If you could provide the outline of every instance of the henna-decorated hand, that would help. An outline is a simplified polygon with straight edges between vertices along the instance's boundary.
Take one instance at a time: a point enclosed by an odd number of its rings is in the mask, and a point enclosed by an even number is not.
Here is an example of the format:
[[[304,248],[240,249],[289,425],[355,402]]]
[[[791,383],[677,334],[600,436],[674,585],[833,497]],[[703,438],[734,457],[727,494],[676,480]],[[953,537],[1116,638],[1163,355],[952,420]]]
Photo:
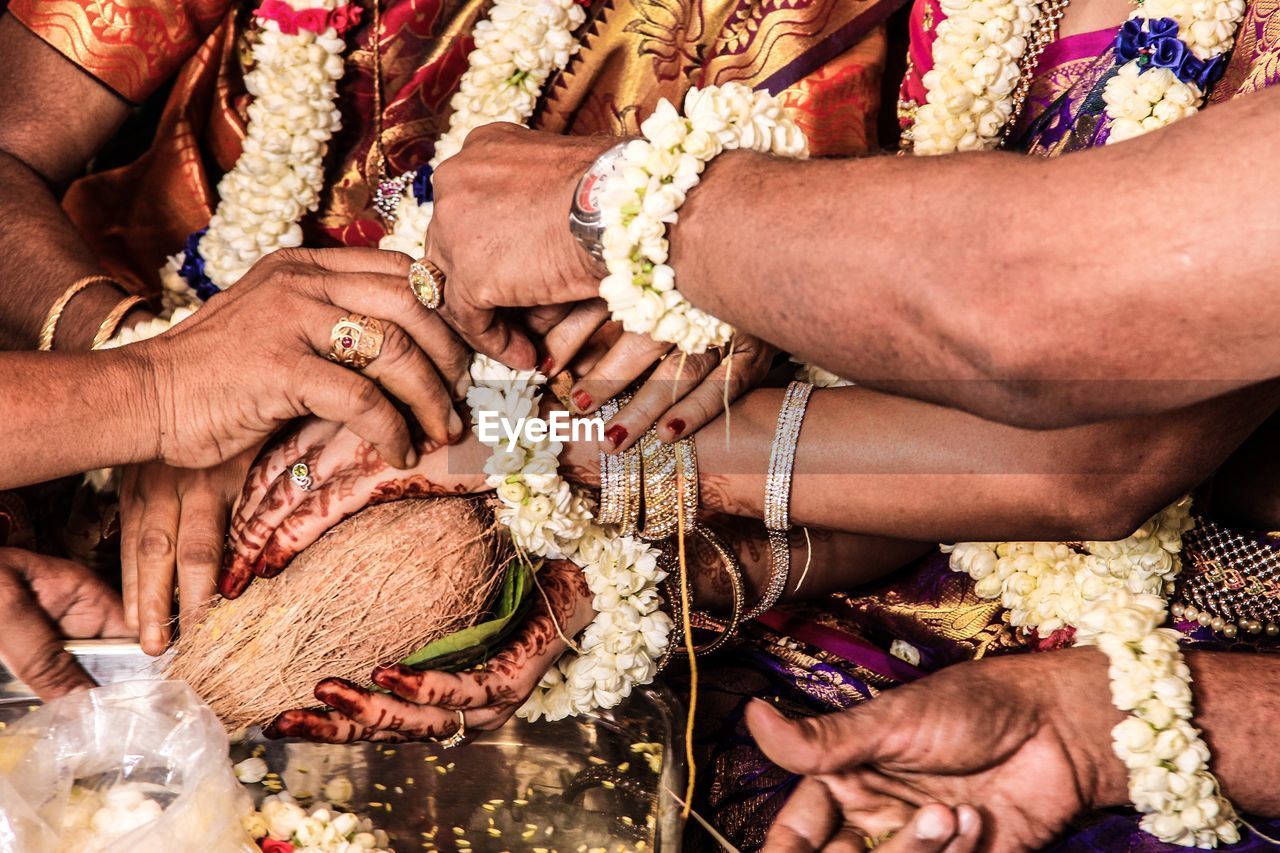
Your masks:
[[[415,465],[403,470],[389,466],[372,445],[339,425],[311,418],[283,436],[260,457],[248,474],[233,521],[218,591],[230,599],[239,596],[254,577],[270,578],[283,570],[294,557],[339,522],[369,505],[406,498],[476,493],[486,489],[482,468],[488,451],[469,433],[461,443],[449,447],[429,446],[422,449]],[[290,469],[297,461],[307,464],[312,484],[309,490],[302,489],[290,476]]]
[[[293,710],[284,712],[266,730],[267,737],[298,737],[330,743],[344,743],[358,740],[391,741],[446,738],[458,730],[458,711],[463,711],[467,732],[499,729],[532,693],[542,677],[568,647],[562,636],[573,637],[592,620],[591,596],[580,569],[567,561],[548,562],[537,575],[541,594],[510,644],[479,669],[459,673],[420,671],[395,664],[374,669],[371,680],[391,693],[375,693],[341,679],[326,679],[317,685],[314,696],[333,710]]]
[[[178,582],[181,622],[192,620],[214,596],[231,509],[258,448],[253,448],[219,465],[201,470],[176,468],[159,461],[125,468],[119,495],[121,526],[121,571],[126,620],[130,629],[138,633],[143,651],[151,655],[161,655],[170,641],[175,573]]]

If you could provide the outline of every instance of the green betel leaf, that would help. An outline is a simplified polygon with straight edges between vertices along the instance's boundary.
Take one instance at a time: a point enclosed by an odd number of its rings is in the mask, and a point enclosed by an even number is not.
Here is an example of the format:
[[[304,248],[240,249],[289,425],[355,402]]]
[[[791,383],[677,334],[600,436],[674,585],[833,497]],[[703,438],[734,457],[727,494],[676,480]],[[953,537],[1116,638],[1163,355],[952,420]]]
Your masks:
[[[437,640],[405,657],[400,663],[413,668],[455,671],[471,667],[488,659],[506,640],[510,634],[521,622],[532,600],[530,595],[533,588],[533,567],[523,560],[515,560],[508,568],[499,591],[491,608],[491,617],[485,621]]]

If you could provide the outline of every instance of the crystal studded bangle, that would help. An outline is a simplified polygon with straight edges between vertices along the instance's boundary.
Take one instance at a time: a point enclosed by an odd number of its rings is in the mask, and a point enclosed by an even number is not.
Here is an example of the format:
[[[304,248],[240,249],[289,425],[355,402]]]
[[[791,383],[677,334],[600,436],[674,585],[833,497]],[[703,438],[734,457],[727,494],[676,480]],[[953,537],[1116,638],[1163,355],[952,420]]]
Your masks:
[[[788,387],[779,414],[772,448],[764,502],[764,513],[771,559],[771,569],[769,581],[762,599],[751,609],[746,618],[754,619],[775,605],[785,590],[790,575],[789,504],[793,469],[798,440],[808,401],[814,386],[809,383],[794,381]]]
[[[601,482],[601,501],[598,520],[603,524],[617,525],[622,536],[636,533],[639,524],[642,500],[642,463],[638,446],[633,446],[624,452],[612,454],[601,451],[600,458]],[[598,414],[605,423],[609,422],[630,399],[630,394],[622,394],[602,404]]]

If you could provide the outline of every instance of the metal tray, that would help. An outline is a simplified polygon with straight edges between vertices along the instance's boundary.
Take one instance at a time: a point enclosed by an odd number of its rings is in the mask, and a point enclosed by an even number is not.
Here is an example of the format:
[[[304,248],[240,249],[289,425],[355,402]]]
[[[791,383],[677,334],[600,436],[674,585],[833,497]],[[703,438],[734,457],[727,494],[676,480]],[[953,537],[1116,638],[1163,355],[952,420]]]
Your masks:
[[[680,850],[680,809],[671,793],[683,790],[680,735],[674,721],[681,718],[676,702],[665,688],[653,686],[637,690],[623,706],[601,716],[531,724],[514,719],[502,728],[448,751],[429,744],[376,745],[372,744],[324,745],[292,740],[268,741],[254,728],[245,742],[232,746],[232,761],[239,761],[261,746],[269,767],[296,795],[316,792],[329,778],[346,775],[356,789],[350,808],[373,819],[376,826],[388,832],[397,853],[427,849],[483,851],[560,850]],[[155,665],[133,641],[76,641],[66,645],[100,684],[155,676]],[[12,722],[37,705],[33,694],[0,666],[0,722]],[[654,773],[635,744],[655,744],[661,767]],[[263,785],[252,785],[255,800],[268,794]]]

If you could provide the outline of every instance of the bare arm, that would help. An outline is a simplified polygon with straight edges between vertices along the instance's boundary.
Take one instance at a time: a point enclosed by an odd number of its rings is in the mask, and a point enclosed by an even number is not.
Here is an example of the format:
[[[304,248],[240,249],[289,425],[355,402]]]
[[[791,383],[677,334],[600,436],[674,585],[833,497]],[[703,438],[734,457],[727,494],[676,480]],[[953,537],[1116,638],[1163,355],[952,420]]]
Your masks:
[[[98,353],[46,353],[0,352],[0,376],[4,377],[2,392],[5,403],[5,426],[0,443],[0,490],[35,483],[93,468],[143,461],[157,457],[160,446],[154,384],[147,363],[129,350],[121,349]]]
[[[954,406],[1006,422],[1044,428],[1175,408],[1280,374],[1280,305],[1273,297],[1274,247],[1280,223],[1280,91],[1267,90],[1220,106],[1141,139],[1052,160],[996,152],[916,159],[890,157],[798,163],[736,153],[717,158],[684,206],[671,238],[680,288],[695,304],[783,348],[863,383]]]
[[[1205,480],[1276,406],[1279,392],[1273,387],[1248,389],[1166,414],[1053,430],[1027,430],[995,423],[951,409],[855,387],[817,391],[811,399],[798,446],[790,512],[795,524],[919,541],[1114,539],[1128,535],[1156,511]],[[720,512],[762,519],[766,473],[782,389],[758,389],[733,405],[728,442],[723,416],[696,435],[703,506]],[[563,457],[581,480],[598,482],[598,456],[592,446],[570,444]]]
[[[81,173],[95,152],[114,133],[127,115],[127,103],[61,56],[11,16],[0,17],[0,87],[6,94],[0,101],[0,294],[0,347],[35,349],[40,327],[50,307],[69,284],[82,277],[103,272],[82,239],[59,205],[56,191]],[[100,323],[122,296],[117,289],[104,285],[91,287],[71,301],[58,324],[58,349],[87,349]]]

